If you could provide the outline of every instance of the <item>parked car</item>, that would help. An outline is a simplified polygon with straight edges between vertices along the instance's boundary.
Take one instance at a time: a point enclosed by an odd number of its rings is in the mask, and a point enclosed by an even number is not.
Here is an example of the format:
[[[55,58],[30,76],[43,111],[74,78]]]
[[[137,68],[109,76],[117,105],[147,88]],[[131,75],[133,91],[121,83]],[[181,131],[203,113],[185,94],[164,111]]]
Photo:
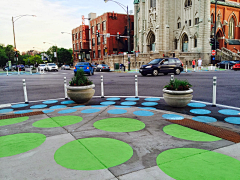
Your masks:
[[[94,69],[92,65],[90,63],[86,62],[79,62],[79,64],[78,62],[74,68],[74,73],[76,73],[78,69],[80,69],[84,70],[84,73],[91,75],[89,76],[94,75]]]
[[[109,72],[110,71],[110,67],[108,65],[104,64],[101,64],[96,67],[96,71],[101,71],[99,72],[104,71],[108,71]]]
[[[174,73],[175,75],[179,75],[183,70],[183,63],[177,58],[162,58],[158,59],[155,59],[150,62],[146,65],[142,65],[139,71],[142,75],[142,76],[146,76],[148,74],[153,74],[151,75],[156,76],[160,73],[164,73],[162,74],[166,75],[169,73]]]
[[[240,62],[236,62],[235,66],[234,64],[232,68],[232,69],[236,71],[236,70],[240,70]]]
[[[44,70],[46,70],[46,65],[44,64],[39,64],[38,69],[39,71]]]
[[[62,65],[61,68],[61,70],[70,70],[70,66],[68,65]]]
[[[92,65],[94,69],[94,71],[96,71],[97,65],[93,65],[92,63]]]
[[[46,71],[58,71],[58,66],[54,63],[47,63],[46,66],[45,70],[46,68]]]
[[[12,64],[12,70],[16,70],[16,66],[18,66],[16,64]]]
[[[223,61],[219,63],[218,62],[216,66],[219,68],[221,68],[226,69],[224,68],[228,69],[228,63],[229,65],[229,69],[233,69],[233,66],[238,62],[232,61]]]
[[[17,64],[17,69],[16,69],[17,71],[19,67],[19,71],[25,71],[25,66],[23,64],[19,64],[18,66]]]
[[[8,66],[4,66],[3,69],[3,71],[12,71],[12,69]]]

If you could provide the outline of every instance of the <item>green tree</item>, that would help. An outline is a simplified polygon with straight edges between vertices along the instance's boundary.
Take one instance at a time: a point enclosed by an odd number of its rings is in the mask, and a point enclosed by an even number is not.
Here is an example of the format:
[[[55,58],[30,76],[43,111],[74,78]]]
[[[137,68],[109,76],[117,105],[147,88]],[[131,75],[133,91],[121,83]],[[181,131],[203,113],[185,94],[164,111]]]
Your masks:
[[[53,46],[51,47],[47,50],[46,54],[52,57],[51,60],[52,58],[52,62],[57,62],[57,58],[54,57],[54,52],[57,52],[57,46]],[[49,61],[50,61],[50,60],[49,59]]]
[[[61,64],[71,64],[72,62],[72,55],[71,50],[65,49],[66,48],[61,48],[57,50],[58,59],[58,63]]]
[[[25,61],[25,65],[31,65],[32,63],[32,65],[36,64],[40,64],[43,63],[43,62],[40,55],[33,55],[35,56],[31,56],[27,58],[23,59]]]
[[[12,45],[8,45],[4,48],[5,50],[6,56],[7,56],[9,61],[12,61],[13,64],[14,61],[14,56],[15,52],[14,51],[14,47]]]
[[[23,59],[29,59],[27,58],[31,57],[31,55],[26,54],[24,55],[19,55],[18,58],[18,63],[21,64],[25,64],[25,60]]]
[[[0,46],[0,65],[1,67],[6,65],[6,63],[8,59],[8,58],[3,47]]]

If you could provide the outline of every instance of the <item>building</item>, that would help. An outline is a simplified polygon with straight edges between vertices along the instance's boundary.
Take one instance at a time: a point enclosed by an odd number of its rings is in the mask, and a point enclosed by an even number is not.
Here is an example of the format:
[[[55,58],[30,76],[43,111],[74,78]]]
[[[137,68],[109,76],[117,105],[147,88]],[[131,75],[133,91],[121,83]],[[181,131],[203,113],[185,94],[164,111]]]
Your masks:
[[[95,62],[99,63],[103,61],[103,57],[106,56],[113,54],[117,54],[120,52],[127,52],[128,50],[127,26],[128,22],[127,15],[125,14],[120,14],[112,12],[107,12],[102,15],[90,20],[90,24],[91,30],[90,29],[91,47],[91,57],[92,61],[97,61]],[[130,49],[132,52],[133,46],[134,24],[134,17],[133,15],[129,15],[130,21]],[[117,35],[118,31],[120,33],[120,37],[118,41],[117,39]],[[97,30],[99,33],[99,37],[97,37]],[[121,36],[125,36],[126,37],[121,37]]]
[[[206,65],[210,63],[211,47],[209,42],[211,37],[214,35],[213,28],[215,8],[215,0],[167,0],[169,1],[161,0],[134,0],[134,50],[145,54],[158,53],[161,58],[163,55],[172,56],[174,52],[186,65],[190,65],[193,58],[198,59],[200,56],[203,60],[203,65]],[[230,48],[232,50],[235,46],[238,50],[239,46],[237,46],[239,37],[238,28],[240,7],[239,0],[223,1],[218,0],[217,12],[219,19],[217,19],[217,33],[218,41],[220,41],[220,47]],[[233,45],[232,43],[237,43]]]

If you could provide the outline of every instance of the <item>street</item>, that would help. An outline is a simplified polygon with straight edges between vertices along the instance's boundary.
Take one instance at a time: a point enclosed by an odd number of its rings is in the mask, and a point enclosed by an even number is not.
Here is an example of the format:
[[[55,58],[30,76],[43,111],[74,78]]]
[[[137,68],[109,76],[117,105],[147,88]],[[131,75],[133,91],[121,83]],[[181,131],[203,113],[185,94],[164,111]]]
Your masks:
[[[73,70],[60,70],[57,72],[46,72],[46,74],[40,75],[10,75],[12,76],[0,75],[0,81],[1,87],[0,92],[1,96],[0,100],[0,104],[24,102],[22,79],[26,80],[27,87],[28,101],[34,101],[50,99],[64,98],[64,88],[63,90],[64,77],[67,77],[67,85],[73,76]],[[161,74],[155,77],[149,75],[145,77],[138,73],[127,73],[105,72],[95,72],[94,76],[88,76],[90,80],[92,80],[95,85],[95,96],[101,96],[101,75],[103,75],[104,81],[104,96],[135,96],[135,74],[139,75],[138,76],[139,96],[153,96],[162,97],[163,93],[162,92],[163,87],[170,81],[171,73],[165,76]],[[240,75],[240,71],[215,71],[211,72],[201,72],[181,73],[181,75],[174,77],[180,79],[187,79],[192,84],[193,94],[193,100],[208,102],[212,103],[212,92],[213,76],[217,76],[217,104],[227,105],[229,106],[240,107],[239,88],[239,82],[238,78]]]

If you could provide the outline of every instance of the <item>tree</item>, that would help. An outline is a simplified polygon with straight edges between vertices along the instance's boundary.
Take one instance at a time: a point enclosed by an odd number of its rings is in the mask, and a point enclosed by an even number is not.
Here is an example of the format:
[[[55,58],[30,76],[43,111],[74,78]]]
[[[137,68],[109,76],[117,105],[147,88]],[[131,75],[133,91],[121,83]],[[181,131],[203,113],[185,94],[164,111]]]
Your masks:
[[[53,46],[49,48],[46,53],[48,55],[51,57],[52,57],[52,62],[57,62],[57,58],[54,57],[54,52],[57,52],[57,46]]]
[[[59,64],[71,64],[72,62],[72,55],[71,50],[66,49],[64,48],[60,48],[60,50],[59,48],[57,52],[58,56],[58,60]]]
[[[5,48],[5,52],[8,58],[8,60],[14,62],[14,58],[15,54],[14,51],[14,47],[11,45],[7,45]]]
[[[43,63],[43,62],[40,55],[33,55],[35,56],[31,56],[27,58],[23,59],[25,61],[25,65],[30,65],[33,64],[31,65],[35,64],[39,64]]]
[[[5,66],[8,59],[7,55],[6,54],[4,49],[2,48],[4,47],[0,47],[0,66]]]

